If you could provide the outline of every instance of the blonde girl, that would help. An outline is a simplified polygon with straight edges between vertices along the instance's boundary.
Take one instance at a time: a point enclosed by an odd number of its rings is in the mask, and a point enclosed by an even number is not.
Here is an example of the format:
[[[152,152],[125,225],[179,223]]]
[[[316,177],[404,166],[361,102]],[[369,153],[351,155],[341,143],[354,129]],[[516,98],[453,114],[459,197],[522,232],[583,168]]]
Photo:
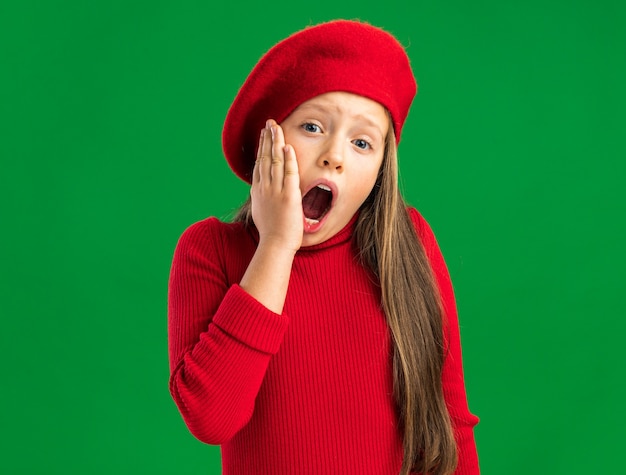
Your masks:
[[[416,210],[406,206],[398,190],[397,143],[417,87],[405,50],[392,35],[375,26],[355,21],[338,20],[306,28],[281,41],[263,56],[242,86],[227,115],[223,131],[223,151],[235,174],[252,185],[249,198],[232,224],[209,218],[190,226],[179,239],[171,269],[169,299],[170,391],[190,431],[202,442],[221,445],[223,474],[479,474],[473,428],[479,420],[468,410],[462,366],[460,339],[454,296],[446,266],[430,227]]]

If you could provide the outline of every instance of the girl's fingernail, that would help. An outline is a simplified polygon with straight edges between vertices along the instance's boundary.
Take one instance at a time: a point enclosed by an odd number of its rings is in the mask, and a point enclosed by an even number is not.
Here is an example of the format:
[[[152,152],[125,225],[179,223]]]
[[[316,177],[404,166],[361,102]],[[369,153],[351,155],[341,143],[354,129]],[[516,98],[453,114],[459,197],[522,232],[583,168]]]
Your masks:
[[[270,131],[271,131],[272,139],[274,139],[276,128],[275,126],[271,126]]]
[[[266,122],[266,128],[269,129],[271,128],[271,119],[268,119]]]

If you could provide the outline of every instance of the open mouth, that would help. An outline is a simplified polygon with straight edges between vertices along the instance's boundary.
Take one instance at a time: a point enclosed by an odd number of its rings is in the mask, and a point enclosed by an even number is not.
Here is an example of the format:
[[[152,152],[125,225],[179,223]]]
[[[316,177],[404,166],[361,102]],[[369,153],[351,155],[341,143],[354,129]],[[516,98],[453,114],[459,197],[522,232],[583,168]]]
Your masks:
[[[333,194],[329,186],[322,184],[318,184],[309,190],[303,197],[302,202],[303,211],[305,218],[309,224],[317,224],[327,214],[331,207],[333,198]]]

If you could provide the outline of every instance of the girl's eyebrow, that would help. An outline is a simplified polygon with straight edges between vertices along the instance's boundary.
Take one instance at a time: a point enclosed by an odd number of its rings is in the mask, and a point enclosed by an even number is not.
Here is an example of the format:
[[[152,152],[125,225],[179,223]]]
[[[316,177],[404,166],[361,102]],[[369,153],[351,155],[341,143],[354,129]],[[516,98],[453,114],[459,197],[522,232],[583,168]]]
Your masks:
[[[342,113],[341,108],[339,105],[329,107],[319,104],[314,104],[310,103],[308,104],[304,104],[299,107],[299,110],[303,110],[306,112],[307,109],[311,109],[324,113],[329,113],[335,110]],[[350,115],[351,118],[365,123],[366,125],[375,129],[378,131],[381,137],[384,137],[383,131],[377,121],[374,120],[366,115],[360,114]]]

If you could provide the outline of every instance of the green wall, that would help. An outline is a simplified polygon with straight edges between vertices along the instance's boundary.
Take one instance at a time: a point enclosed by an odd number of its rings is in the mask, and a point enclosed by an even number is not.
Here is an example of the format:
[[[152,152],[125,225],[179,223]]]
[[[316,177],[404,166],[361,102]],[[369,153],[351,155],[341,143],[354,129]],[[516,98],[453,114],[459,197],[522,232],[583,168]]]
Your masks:
[[[408,49],[420,88],[405,128],[399,154],[406,198],[423,212],[437,234],[455,284],[460,313],[470,408],[482,418],[476,432],[483,474],[558,474],[617,473],[622,470],[626,360],[622,342],[625,333],[626,199],[624,192],[626,149],[626,6],[622,1],[399,1],[235,2],[183,1],[17,1],[0,3],[0,232],[2,389],[0,393],[0,472],[10,474],[219,474],[219,449],[201,444],[188,433],[167,391],[166,285],[174,245],[186,226],[209,215],[226,216],[245,198],[248,189],[231,174],[221,154],[220,131],[229,103],[258,57],[275,42],[306,25],[340,17],[365,19],[394,33]]]

